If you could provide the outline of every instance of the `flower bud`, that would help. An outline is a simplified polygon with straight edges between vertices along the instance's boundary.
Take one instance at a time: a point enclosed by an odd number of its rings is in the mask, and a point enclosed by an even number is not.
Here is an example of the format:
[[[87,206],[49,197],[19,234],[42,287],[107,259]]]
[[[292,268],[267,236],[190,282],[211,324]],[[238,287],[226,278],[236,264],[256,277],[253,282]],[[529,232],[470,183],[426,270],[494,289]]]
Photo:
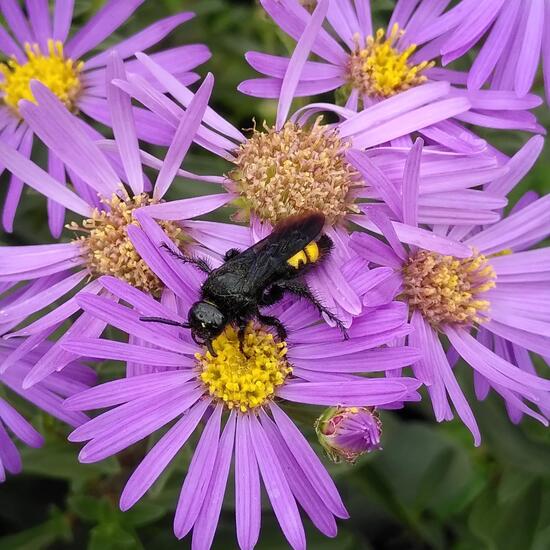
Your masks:
[[[374,407],[329,407],[316,421],[315,428],[320,443],[331,460],[337,463],[343,461],[354,463],[359,456],[380,448],[381,422],[377,412]]]

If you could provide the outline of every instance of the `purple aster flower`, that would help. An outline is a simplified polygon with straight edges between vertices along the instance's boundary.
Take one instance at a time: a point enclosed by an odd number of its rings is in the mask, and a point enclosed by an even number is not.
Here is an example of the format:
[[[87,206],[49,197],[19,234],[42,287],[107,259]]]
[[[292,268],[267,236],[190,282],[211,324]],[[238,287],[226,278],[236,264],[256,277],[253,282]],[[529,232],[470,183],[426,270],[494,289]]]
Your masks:
[[[506,218],[485,228],[447,225],[434,225],[431,232],[418,238],[413,234],[418,224],[418,179],[414,171],[403,182],[401,222],[391,222],[386,213],[374,206],[369,212],[370,228],[386,237],[387,244],[367,233],[357,233],[352,236],[352,247],[366,260],[392,269],[395,288],[409,308],[411,323],[415,329],[408,338],[409,344],[424,350],[425,357],[412,366],[415,375],[426,384],[437,420],[450,420],[453,416],[449,398],[460,417],[472,433],[476,444],[480,443],[480,434],[473,414],[455,378],[451,365],[460,356],[473,368],[477,396],[483,399],[492,388],[503,397],[514,421],[526,413],[546,425],[550,409],[550,381],[538,377],[529,355],[530,351],[545,357],[550,356],[550,343],[548,328],[547,296],[550,291],[548,274],[550,257],[547,248],[529,249],[549,236],[550,196],[535,200],[531,194],[521,200]],[[467,249],[468,253],[461,255],[436,249],[441,236],[455,240]],[[526,157],[514,166],[515,177],[528,167],[532,159]],[[446,355],[439,335],[448,337],[451,347]],[[531,409],[525,401],[533,402],[542,414]],[[498,185],[508,185],[505,180]]]
[[[514,91],[517,97],[525,98],[532,87],[539,65],[542,61],[547,98],[550,97],[550,40],[548,34],[550,27],[550,4],[542,0],[463,0],[447,12],[434,19],[422,34],[425,39],[431,36],[436,37],[443,32],[446,34],[437,38],[442,56],[442,63],[445,65],[471,51],[479,41],[485,40],[475,57],[466,81],[469,90],[476,91],[488,83],[492,90]]]
[[[128,237],[128,228],[137,222],[133,212],[141,206],[160,202],[177,174],[195,177],[187,172],[179,169],[203,115],[213,86],[213,77],[209,75],[193,98],[173,137],[164,162],[140,152],[129,97],[114,86],[109,87],[109,104],[111,108],[115,141],[102,144],[104,151],[75,116],[69,113],[51,91],[37,81],[32,84],[33,93],[39,104],[22,102],[20,110],[28,124],[65,166],[75,190],[66,187],[64,168],[55,178],[9,146],[0,142],[0,163],[27,184],[80,217],[69,226],[75,235],[71,241],[53,244],[3,247],[0,262],[0,334],[12,331],[31,316],[56,304],[54,309],[41,315],[31,323],[11,333],[10,337],[22,337],[20,344],[2,363],[0,371],[4,371],[46,339],[80,309],[74,296],[74,292],[104,293],[96,279],[103,274],[114,275],[157,297],[162,296],[164,285],[143,261]],[[36,364],[23,383],[26,388],[39,381],[54,370],[63,368],[74,357],[55,343]],[[208,212],[225,203],[230,198],[225,193],[171,202],[181,218],[192,217]],[[61,339],[72,334],[97,337],[106,325],[84,313],[74,321]],[[198,249],[179,224],[168,217],[161,225],[178,245],[187,248],[189,253],[208,254]],[[125,71],[119,58],[114,55],[108,71],[122,77]],[[144,173],[142,164],[159,170],[153,189]]]
[[[3,393],[0,399],[0,482],[5,481],[7,471],[13,474],[19,473],[22,468],[21,458],[18,450],[8,434],[8,429],[18,440],[31,447],[41,447],[44,441],[41,435],[6,399],[4,393],[7,390],[16,394],[36,407],[74,428],[82,424],[88,420],[87,416],[80,412],[69,411],[62,406],[64,399],[85,390],[95,382],[95,374],[93,370],[77,362],[72,362],[63,373],[54,373],[43,381],[32,388],[24,390],[21,383],[32,367],[32,356],[18,362],[10,371],[0,374],[0,385]],[[16,346],[12,343],[0,340],[0,360],[9,355]],[[50,347],[46,342],[40,347]]]
[[[360,456],[380,448],[382,424],[375,408],[371,407],[329,407],[317,420],[315,426],[318,439],[328,456],[337,463],[343,460],[350,463],[355,463]]]
[[[33,100],[32,80],[39,80],[73,113],[82,113],[97,121],[112,126],[107,105],[106,64],[110,54],[115,50],[123,60],[132,57],[136,51],[146,50],[159,42],[175,28],[192,18],[194,14],[189,12],[177,14],[158,21],[136,34],[94,55],[89,54],[123,24],[143,2],[143,0],[110,1],[102,8],[79,30],[69,37],[74,2],[56,0],[51,17],[47,0],[26,1],[26,16],[16,0],[6,0],[1,3],[0,10],[12,34],[0,26],[0,52],[11,59],[0,64],[2,103],[0,107],[0,141],[14,147],[25,157],[30,158],[33,141],[33,129],[27,124],[19,108],[19,100]],[[208,48],[200,43],[173,48],[151,55],[160,65],[171,69],[180,81],[189,84],[197,80],[199,76],[190,71],[211,57]],[[6,231],[12,231],[14,217],[21,195],[24,183],[18,175],[12,174],[3,211],[2,223]],[[145,112],[137,112],[136,127],[140,138],[155,143],[160,141]],[[54,201],[48,200],[49,223],[53,235],[59,236],[63,226],[63,207]],[[54,179],[64,172],[63,163],[54,152],[48,152],[48,172]],[[134,59],[126,64],[135,72],[141,72]]]
[[[233,455],[235,462],[235,491],[237,536],[240,548],[254,548],[260,529],[260,483],[261,479],[282,529],[292,548],[305,548],[305,538],[298,504],[326,536],[336,536],[335,518],[349,517],[331,479],[312,449],[284,410],[286,402],[331,406],[384,406],[417,398],[418,381],[410,378],[364,378],[357,373],[388,371],[408,365],[420,357],[415,349],[383,346],[409,333],[404,304],[394,302],[366,311],[349,330],[349,340],[343,341],[339,330],[321,323],[318,312],[306,302],[287,300],[269,308],[269,315],[276,315],[288,329],[288,339],[281,342],[271,328],[252,322],[247,326],[242,353],[236,329],[230,325],[212,343],[216,355],[194,342],[188,329],[143,321],[143,317],[159,317],[182,323],[191,304],[199,298],[199,291],[204,275],[191,265],[181,262],[158,244],[159,237],[170,247],[168,236],[161,237],[157,223],[144,221],[143,228],[132,227],[133,240],[152,269],[162,278],[167,273],[175,274],[172,299],[161,302],[117,279],[103,276],[101,283],[128,307],[101,296],[81,293],[77,299],[86,312],[132,336],[134,344],[77,336],[63,343],[64,350],[81,355],[142,363],[150,372],[100,385],[65,401],[69,410],[111,409],[73,431],[70,441],[87,441],[78,458],[85,463],[96,462],[118,452],[174,421],[132,474],[121,495],[120,506],[125,511],[135,504],[148,490],[203,420],[204,427],[180,494],[174,522],[175,535],[181,539],[193,529],[193,547],[209,549],[215,533]],[[193,279],[194,289],[182,284]]]
[[[442,120],[432,122],[427,129],[434,140],[439,133],[461,135],[461,122],[499,129],[517,129],[545,133],[529,110],[541,104],[542,100],[525,89],[521,98],[504,87],[494,90],[472,90],[463,88],[471,76],[465,72],[444,69],[436,66],[442,43],[448,36],[445,16],[439,17],[449,2],[412,2],[401,0],[397,3],[387,28],[373,29],[369,0],[343,1],[320,0],[312,14],[297,0],[262,0],[262,5],[279,27],[298,42],[290,58],[249,51],[245,56],[251,66],[267,77],[244,81],[238,89],[245,94],[266,98],[279,98],[280,106],[290,104],[293,97],[313,95],[334,90],[345,95],[347,109],[355,111],[414,88],[428,110]],[[449,42],[454,44],[471,46],[471,37],[478,38],[473,9]],[[431,98],[425,83],[439,81],[449,84],[443,101]],[[481,2],[489,25],[495,17],[493,2]],[[322,28],[325,15],[337,38]],[[469,104],[466,109],[459,108],[458,98],[468,98]],[[317,54],[322,61],[307,61],[311,52]],[[543,10],[542,0],[529,3],[539,5],[538,11]],[[525,45],[532,43],[526,38]],[[467,0],[462,4],[473,4]]]
[[[426,125],[426,116],[432,117],[430,109],[415,110],[421,103],[415,89],[357,114],[347,109],[323,105],[299,111],[287,120],[288,106],[282,123],[254,129],[249,139],[214,112],[207,110],[197,136],[197,143],[233,164],[220,182],[238,209],[236,220],[258,220],[268,227],[290,215],[311,211],[322,211],[332,228],[328,230],[335,243],[334,253],[323,266],[311,274],[309,283],[334,313],[348,325],[361,310],[360,298],[342,275],[341,266],[354,255],[349,249],[347,223],[354,214],[361,214],[360,202],[380,195],[377,185],[382,179],[381,170],[386,170],[390,177],[400,179],[405,168],[406,154],[412,143],[405,135]],[[487,150],[486,142],[471,140],[468,135],[465,142],[455,138],[453,144],[458,152],[429,147],[421,158],[422,200],[427,207],[421,210],[422,221],[428,222],[438,215],[441,221],[449,217],[449,204],[460,204],[460,211],[452,220],[462,219],[463,224],[492,223],[499,218],[498,211],[507,203],[505,198],[469,188],[503,177],[507,170],[493,154],[472,154]],[[167,132],[173,132],[189,102],[189,90],[146,55],[137,54],[138,59],[157,80],[156,86],[139,76],[129,73],[126,80],[116,79],[112,82],[151,110]],[[178,220],[178,211],[166,203],[145,209],[151,217]],[[315,113],[332,107],[344,119],[339,125],[322,124]],[[426,86],[435,98],[448,86],[444,83],[434,83]],[[466,99],[456,98],[451,102],[463,105]],[[218,240],[218,232],[210,235],[209,242]],[[388,147],[379,147],[392,139],[397,141]],[[174,100],[159,90],[167,90]]]

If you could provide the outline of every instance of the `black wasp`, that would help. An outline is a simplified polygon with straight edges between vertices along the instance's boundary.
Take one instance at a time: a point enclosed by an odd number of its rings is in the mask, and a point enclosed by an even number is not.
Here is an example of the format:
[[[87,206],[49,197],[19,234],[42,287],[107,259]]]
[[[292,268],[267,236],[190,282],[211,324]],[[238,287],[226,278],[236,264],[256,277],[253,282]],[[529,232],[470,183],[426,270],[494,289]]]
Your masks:
[[[314,295],[301,277],[330,253],[333,246],[332,240],[325,234],[321,234],[325,221],[323,213],[311,213],[303,215],[290,217],[275,226],[271,234],[244,251],[231,249],[224,255],[224,263],[214,270],[202,259],[189,257],[168,249],[174,255],[184,262],[193,264],[208,275],[201,288],[200,300],[194,303],[189,311],[187,324],[155,317],[142,317],[141,321],[158,322],[191,329],[194,341],[201,345],[206,344],[211,354],[215,355],[211,341],[221,333],[229,322],[237,326],[242,351],[243,339],[248,320],[255,318],[265,325],[274,326],[281,341],[286,339],[287,332],[281,321],[275,317],[262,314],[259,308],[272,305],[281,300],[287,291],[307,300],[330,319],[346,334],[342,324]]]

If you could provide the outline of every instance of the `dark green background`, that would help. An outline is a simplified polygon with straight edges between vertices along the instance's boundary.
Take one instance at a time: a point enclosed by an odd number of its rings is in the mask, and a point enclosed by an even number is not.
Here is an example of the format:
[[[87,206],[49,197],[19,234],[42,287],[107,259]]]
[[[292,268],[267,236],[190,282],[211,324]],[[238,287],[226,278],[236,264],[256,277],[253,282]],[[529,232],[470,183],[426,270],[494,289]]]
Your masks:
[[[484,438],[481,448],[474,448],[469,433],[458,421],[436,425],[428,401],[397,413],[383,413],[384,429],[383,450],[361,459],[356,466],[329,465],[352,515],[349,521],[340,523],[339,537],[331,541],[318,534],[306,519],[309,547],[317,550],[454,548],[464,550],[472,548],[503,549],[550,549],[550,431],[528,418],[519,427],[510,424],[501,401],[493,397],[474,407]],[[184,449],[168,472],[134,510],[123,515],[116,507],[122,485],[146,447],[139,444],[120,456],[95,465],[81,465],[76,461],[78,447],[65,442],[66,428],[21,404],[22,409],[46,435],[47,443],[41,451],[23,448],[24,474],[11,477],[0,489],[0,549],[79,548],[101,549],[138,548],[190,548],[189,538],[179,543],[172,534],[173,513],[193,444]],[[242,58],[248,49],[284,54],[292,43],[275,27],[254,1],[206,0],[148,0],[118,33],[116,39],[134,33],[156,19],[183,10],[194,10],[199,16],[173,32],[162,46],[204,41],[211,48],[214,58],[198,72],[212,71],[216,77],[213,105],[239,127],[250,128],[252,116],[259,122],[274,119],[274,102],[253,99],[236,93],[237,83],[254,75]],[[52,242],[47,230],[44,199],[28,191],[16,221],[14,235],[0,235],[1,244],[26,244]],[[215,543],[216,549],[236,548],[232,486],[231,480]],[[259,548],[273,550],[287,547],[269,507],[265,507]],[[533,188],[544,194],[550,186],[548,150],[520,186],[520,192]],[[482,135],[510,155],[529,137],[522,133],[489,131]],[[194,149],[185,166],[201,172],[218,173],[225,169],[222,162]],[[313,440],[312,422],[319,410],[297,410],[294,417]],[[394,3],[390,0],[372,1],[375,18],[381,24],[388,19]],[[204,192],[199,185],[181,181],[171,191],[172,197],[192,196]],[[77,26],[87,19],[103,2],[77,1]],[[121,364],[105,364],[98,369],[104,379],[122,375]],[[464,387],[471,388],[470,371],[462,365],[456,369]],[[546,106],[537,110],[543,124],[548,127],[549,118]],[[542,93],[542,79],[539,75],[536,92]],[[40,160],[40,150],[34,150],[35,157]]]

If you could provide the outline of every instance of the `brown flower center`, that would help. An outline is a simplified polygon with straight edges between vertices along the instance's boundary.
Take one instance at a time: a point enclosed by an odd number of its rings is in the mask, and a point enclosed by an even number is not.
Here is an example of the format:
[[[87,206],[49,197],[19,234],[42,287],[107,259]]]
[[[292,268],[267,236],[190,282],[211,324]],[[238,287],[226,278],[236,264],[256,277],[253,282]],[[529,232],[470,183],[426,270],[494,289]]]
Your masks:
[[[429,251],[420,251],[408,261],[403,270],[404,280],[404,293],[407,297],[410,305],[419,310],[427,321],[436,328],[443,324],[451,323],[469,325],[487,320],[487,312],[490,306],[490,302],[481,298],[484,293],[495,286],[496,275],[487,258],[480,254],[473,254],[470,258],[460,259],[450,256],[443,256]]]
[[[264,133],[254,129],[253,134],[237,151],[234,168],[227,176],[234,182],[246,215],[253,212],[263,220],[274,224],[291,215],[312,211],[322,211],[330,223],[335,223],[342,219],[349,210],[355,210],[350,190],[356,183],[357,173],[346,160],[344,153],[346,146],[335,131],[328,129],[317,120],[312,127],[306,128],[289,121],[280,131],[266,125]]]
[[[154,201],[145,193],[131,198],[121,199],[118,195],[114,195],[110,200],[104,200],[107,210],[94,210],[91,218],[83,220],[80,225],[73,222],[66,227],[85,234],[75,239],[79,244],[83,244],[87,253],[87,260],[88,268],[94,276],[110,275],[126,281],[137,288],[155,295],[159,295],[163,287],[161,282],[138,253],[128,236],[127,229],[128,225],[139,225],[133,214],[133,210],[150,204]],[[176,242],[181,241],[183,236],[181,228],[172,222],[160,222],[161,226],[170,238]]]

